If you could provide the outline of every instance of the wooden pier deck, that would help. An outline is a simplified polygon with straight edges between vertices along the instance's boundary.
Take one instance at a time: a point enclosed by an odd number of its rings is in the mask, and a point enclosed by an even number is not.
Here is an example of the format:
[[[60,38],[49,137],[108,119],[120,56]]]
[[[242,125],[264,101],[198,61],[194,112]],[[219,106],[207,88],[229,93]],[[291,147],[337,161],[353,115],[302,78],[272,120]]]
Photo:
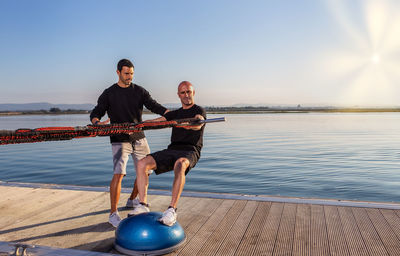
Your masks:
[[[204,197],[183,196],[179,202],[178,219],[187,236],[187,241],[179,250],[169,255],[288,255],[359,255],[363,256],[400,255],[400,205],[396,204],[384,205],[377,204],[376,208],[372,208],[366,204],[356,207],[344,206],[336,202],[324,204],[285,200],[269,200],[264,197],[231,199],[227,196],[219,198],[211,198],[204,193]],[[54,186],[16,186],[0,182],[0,242],[18,242],[43,246],[101,252],[117,253],[113,248],[114,234],[115,230],[107,222],[109,211],[109,195],[108,191],[93,191],[74,189],[60,189]],[[152,211],[163,211],[168,205],[170,197],[165,195],[153,195],[149,196]],[[129,194],[123,192],[119,205],[124,206]],[[130,209],[119,208],[121,216],[125,217]]]

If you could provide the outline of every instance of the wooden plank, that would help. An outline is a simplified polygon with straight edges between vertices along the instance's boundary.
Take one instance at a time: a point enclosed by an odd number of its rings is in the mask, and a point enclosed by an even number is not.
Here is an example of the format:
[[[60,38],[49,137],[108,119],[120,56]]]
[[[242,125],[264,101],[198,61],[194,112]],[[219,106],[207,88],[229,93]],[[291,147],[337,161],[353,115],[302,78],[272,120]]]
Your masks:
[[[67,242],[69,248],[84,250],[107,252],[113,247],[115,228],[108,223],[109,212],[110,210],[109,193],[105,192],[99,197],[94,199],[93,202],[88,202],[78,208],[83,208],[84,212],[93,213],[87,216],[72,219],[66,223],[69,241]],[[121,218],[127,217],[127,213],[130,209],[123,207],[118,208]],[[126,200],[120,201],[120,205],[125,205]],[[61,229],[60,234],[64,233]]]
[[[400,255],[400,210],[392,210],[281,203],[182,197],[178,209],[178,221],[185,230],[187,241],[178,251],[169,255],[314,255]],[[109,211],[109,192],[101,192],[49,189],[43,188],[4,187],[0,186],[1,197],[0,202],[0,241],[17,241],[55,247],[100,251],[110,251],[114,238],[115,229],[107,223]],[[149,200],[152,204],[151,211],[164,211],[170,203],[170,196],[150,195]],[[119,211],[123,218],[131,210],[124,207],[128,194],[121,194]]]
[[[388,255],[384,246],[380,238],[367,214],[365,209],[359,208],[352,208],[353,213],[361,234],[365,243],[370,255],[374,256],[387,255]]]
[[[196,233],[198,230],[204,223],[213,213],[221,204],[224,200],[205,198],[196,198],[199,199],[192,207],[185,208],[185,213],[181,214],[179,209],[179,214],[178,216],[180,225],[185,229],[185,233],[188,238],[192,235]]]
[[[276,256],[285,255],[292,255],[293,243],[296,218],[297,206],[296,204],[292,204],[287,203],[284,206],[277,236],[273,255],[278,255]]]
[[[246,204],[246,201],[241,201],[237,200],[230,209],[223,219],[219,224],[216,229],[209,237],[200,250],[199,249],[198,255],[215,255],[221,245],[225,239],[227,235],[233,226],[243,209]]]
[[[400,255],[400,242],[396,235],[388,223],[379,210],[380,209],[366,209],[366,211],[371,221],[380,237],[380,238],[384,245],[388,254],[392,256]]]
[[[259,202],[258,206],[251,221],[247,230],[240,243],[235,255],[242,255],[244,256],[253,255],[256,248],[258,237],[259,237],[265,222],[266,218],[264,217],[268,215],[271,206],[271,202]]]
[[[171,253],[171,255],[177,255],[188,245],[191,240],[197,233],[201,228],[209,219],[223,202],[225,200],[218,199],[202,198],[198,204],[196,204],[191,213],[183,216],[187,218],[187,221],[181,219],[181,223],[185,225],[183,226],[187,239],[185,244],[175,252]]]
[[[329,243],[330,251],[331,255],[349,255],[349,252],[343,229],[342,224],[338,210],[336,206],[324,206],[325,215],[327,228],[327,232]]]
[[[15,221],[31,210],[36,205],[32,198],[38,198],[43,197],[47,194],[43,191],[39,190],[31,190],[31,188],[28,193],[25,193],[29,191],[20,190],[16,191],[12,194],[7,193],[7,197],[1,197],[4,199],[0,203],[0,210],[1,214],[0,223],[0,230],[5,228],[9,225],[15,223]]]
[[[3,230],[10,226],[14,226],[20,222],[30,218],[43,212],[48,212],[61,206],[66,202],[70,201],[82,196],[86,192],[78,191],[64,191],[60,190],[38,189],[34,194],[30,194],[26,195],[26,199],[22,200],[15,201],[8,204],[3,208],[1,210],[2,217],[0,219],[0,229]],[[26,191],[33,191],[30,189],[20,191],[20,193],[24,193]]]
[[[311,249],[310,239],[311,229],[311,206],[307,204],[300,204],[297,206],[296,219],[293,246],[293,256],[306,256],[310,255]]]
[[[338,207],[338,212],[341,220],[343,224],[343,230],[344,236],[346,240],[347,246],[348,244],[349,255],[354,256],[363,256],[370,255],[366,247],[360,231],[358,227],[352,211],[351,207]]]
[[[178,213],[178,220],[181,215],[183,216],[191,213],[196,205],[200,202],[201,198],[183,197],[181,197],[179,201],[177,213]]]
[[[326,225],[324,211],[323,206],[319,205],[311,205],[311,232],[310,236],[311,248],[311,255],[313,256],[326,255],[330,255],[328,237],[327,239]]]
[[[25,209],[27,205],[32,204],[37,204],[38,199],[46,198],[46,195],[48,195],[48,190],[28,188],[19,187],[13,188],[7,187],[8,191],[12,191],[12,193],[8,193],[4,191],[4,196],[2,195],[0,202],[0,210],[4,215],[10,212],[18,214],[23,214],[21,213],[25,212],[30,209]],[[0,186],[1,189],[5,187]],[[32,201],[33,198],[36,201]],[[25,211],[21,211],[22,208]]]
[[[258,203],[254,201],[246,201],[246,205],[238,218],[224,240],[219,249],[214,255],[220,255],[225,256],[234,255],[239,245],[239,243],[244,235],[247,228],[252,218],[257,207]]]
[[[395,233],[398,239],[400,239],[400,217],[396,214],[397,213],[393,210],[382,209],[380,210],[382,214]]]
[[[3,204],[8,204],[10,201],[15,200],[27,198],[26,197],[27,194],[35,192],[39,192],[40,193],[39,189],[32,188],[12,187],[4,186],[0,186],[0,196],[1,194],[0,201],[0,208],[1,208]]]
[[[277,235],[282,215],[283,210],[285,203],[272,203],[271,207],[261,232],[258,238],[255,250],[254,255],[272,255],[277,237]]]
[[[214,213],[201,228],[196,234],[185,246],[180,252],[179,255],[190,255],[188,256],[196,255],[202,246],[207,240],[209,236],[213,233],[226,214],[235,202],[234,200],[224,200],[220,206],[218,207]]]
[[[106,203],[108,207],[108,195],[105,193],[76,191],[62,191],[67,195],[73,192],[77,196],[72,200],[64,201],[57,206],[48,210],[42,211],[37,214],[28,217],[13,226],[12,232],[8,234],[8,239],[21,242],[27,242],[40,245],[61,247],[62,248],[67,248],[79,245],[88,241],[86,234],[99,225],[102,226],[100,236],[105,235],[106,232],[114,230],[106,222],[108,214],[108,209],[105,209]],[[101,203],[105,203],[100,211],[96,211]],[[68,236],[68,239],[61,239],[65,236]],[[97,214],[100,218],[95,218]]]

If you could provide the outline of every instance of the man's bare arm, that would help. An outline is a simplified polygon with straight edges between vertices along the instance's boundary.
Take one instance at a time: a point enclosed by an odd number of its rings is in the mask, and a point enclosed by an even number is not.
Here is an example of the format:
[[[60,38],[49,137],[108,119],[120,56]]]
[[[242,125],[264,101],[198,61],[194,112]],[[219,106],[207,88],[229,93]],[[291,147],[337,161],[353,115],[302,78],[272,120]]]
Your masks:
[[[142,121],[145,122],[153,122],[162,121],[166,121],[166,118],[162,116],[154,119],[153,119]]]

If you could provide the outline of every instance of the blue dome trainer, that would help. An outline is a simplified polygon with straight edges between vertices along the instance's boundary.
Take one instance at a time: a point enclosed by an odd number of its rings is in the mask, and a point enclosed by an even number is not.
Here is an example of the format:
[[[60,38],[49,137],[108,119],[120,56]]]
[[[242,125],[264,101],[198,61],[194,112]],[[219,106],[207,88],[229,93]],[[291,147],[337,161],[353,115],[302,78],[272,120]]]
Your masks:
[[[158,220],[162,216],[162,212],[147,212],[127,218],[121,221],[116,231],[116,238],[114,244],[116,250],[127,255],[157,255],[169,253],[179,248],[186,240],[186,236],[182,227],[177,222],[171,226],[162,225]]]

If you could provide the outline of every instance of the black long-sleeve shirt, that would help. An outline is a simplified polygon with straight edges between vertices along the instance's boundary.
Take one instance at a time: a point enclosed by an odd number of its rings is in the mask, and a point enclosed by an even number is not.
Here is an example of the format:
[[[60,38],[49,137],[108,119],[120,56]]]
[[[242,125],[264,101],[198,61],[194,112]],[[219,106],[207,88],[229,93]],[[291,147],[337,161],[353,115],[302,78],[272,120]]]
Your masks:
[[[96,117],[96,118],[100,119],[107,113],[111,123],[137,123],[142,122],[142,118],[143,106],[144,106],[151,111],[162,116],[167,109],[158,103],[150,96],[149,92],[139,85],[132,84],[126,88],[122,88],[116,83],[105,90],[98,99],[97,105],[92,111],[90,115],[90,120]],[[130,135],[126,134],[122,134],[110,136],[110,142],[131,142],[145,137],[144,132],[136,132]]]

